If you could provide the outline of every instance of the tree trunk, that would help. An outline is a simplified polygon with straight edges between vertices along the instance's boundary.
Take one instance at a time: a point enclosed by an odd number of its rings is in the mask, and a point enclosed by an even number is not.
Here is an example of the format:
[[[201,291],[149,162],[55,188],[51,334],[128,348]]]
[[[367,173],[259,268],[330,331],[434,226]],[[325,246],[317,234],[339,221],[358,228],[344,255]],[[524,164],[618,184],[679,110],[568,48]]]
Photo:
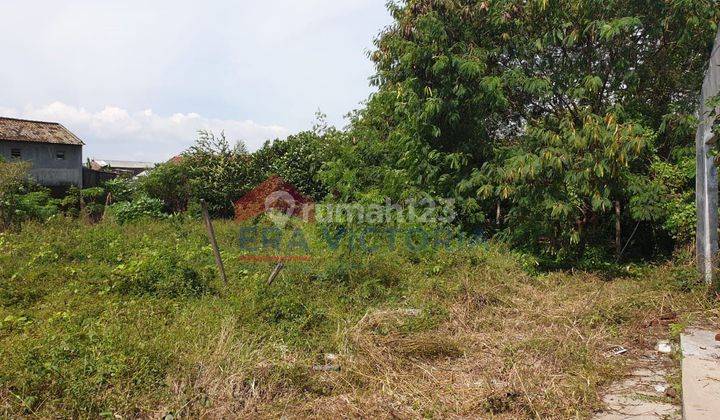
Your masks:
[[[578,233],[579,237],[578,250],[578,260],[583,258],[586,250],[586,229],[588,221],[587,213],[583,210],[583,216],[582,220],[578,222]]]

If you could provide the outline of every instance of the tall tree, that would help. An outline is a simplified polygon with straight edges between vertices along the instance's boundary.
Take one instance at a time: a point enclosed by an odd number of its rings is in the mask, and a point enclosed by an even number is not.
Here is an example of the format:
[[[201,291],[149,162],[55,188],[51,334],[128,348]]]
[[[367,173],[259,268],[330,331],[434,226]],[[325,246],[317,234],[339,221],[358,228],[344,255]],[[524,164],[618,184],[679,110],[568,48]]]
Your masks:
[[[633,196],[630,181],[649,176],[653,156],[670,160],[674,150],[692,143],[683,122],[693,111],[720,11],[716,0],[633,1],[629,0],[410,0],[389,5],[396,22],[378,36],[372,57],[378,70],[373,82],[380,88],[354,118],[348,165],[378,167],[358,183],[392,196],[415,190],[457,199],[464,224],[479,224],[489,213],[522,235],[520,243],[553,253],[575,245],[581,253],[588,240],[619,249],[624,236],[621,228],[633,219],[627,208]]]

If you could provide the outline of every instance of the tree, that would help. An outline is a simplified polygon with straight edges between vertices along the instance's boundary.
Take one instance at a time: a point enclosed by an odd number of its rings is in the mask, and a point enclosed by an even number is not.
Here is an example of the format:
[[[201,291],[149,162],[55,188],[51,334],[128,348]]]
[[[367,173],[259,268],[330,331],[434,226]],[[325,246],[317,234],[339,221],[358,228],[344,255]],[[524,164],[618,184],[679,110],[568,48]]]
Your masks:
[[[210,211],[216,216],[229,217],[234,214],[233,202],[255,185],[256,176],[252,171],[251,156],[242,142],[238,142],[232,147],[223,132],[219,136],[207,131],[200,131],[196,144],[183,154],[183,164],[188,168],[188,186],[191,197],[197,200],[202,199],[206,200]]]
[[[327,125],[322,114],[318,114],[318,120],[313,129],[292,135],[282,140],[278,139],[273,142],[266,142],[264,146],[252,154],[254,171],[264,179],[274,175],[279,176],[297,188],[299,192],[316,200],[322,200],[329,192],[328,188],[319,175],[323,165],[337,155],[338,140],[343,134],[336,129]]]
[[[354,119],[350,135],[354,142],[334,163],[335,167],[376,168],[370,174],[357,169],[358,185],[391,196],[417,190],[458,200],[462,224],[501,230],[518,245],[555,254],[576,245],[567,255],[581,256],[585,244],[611,248],[618,254],[626,237],[624,226],[639,221],[629,209],[634,193],[630,180],[649,177],[654,160],[669,161],[677,150],[693,143],[682,125],[673,124],[692,115],[720,13],[717,1],[703,0],[636,1],[562,0],[485,0],[410,0],[389,5],[396,22],[378,36],[372,57],[378,70],[373,80],[378,90]],[[522,236],[512,234],[522,220],[527,228]]]

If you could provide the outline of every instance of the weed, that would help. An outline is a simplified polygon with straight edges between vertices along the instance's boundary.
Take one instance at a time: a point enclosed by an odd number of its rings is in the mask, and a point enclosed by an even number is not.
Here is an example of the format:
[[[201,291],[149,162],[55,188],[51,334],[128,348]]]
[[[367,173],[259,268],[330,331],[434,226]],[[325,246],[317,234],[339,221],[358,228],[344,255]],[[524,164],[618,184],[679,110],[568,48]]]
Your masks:
[[[701,315],[714,316],[699,287],[678,287],[678,265],[633,268],[635,274],[611,279],[591,273],[535,272],[533,260],[512,255],[497,244],[456,243],[452,248],[422,251],[378,246],[371,253],[341,245],[332,249],[317,236],[317,228],[303,226],[313,256],[309,262],[290,262],[271,286],[266,282],[272,263],[250,263],[239,258],[249,252],[237,245],[238,224],[217,221],[216,230],[230,282],[226,287],[218,279],[202,222],[188,218],[89,225],[60,217],[43,224],[26,223],[21,232],[0,234],[0,394],[0,416],[79,417],[229,417],[378,416],[391,412],[400,417],[473,417],[491,415],[515,417],[583,417],[600,407],[599,389],[621,376],[626,368],[621,359],[606,357],[608,343],[633,348],[639,336],[668,335],[669,324],[685,325]],[[313,370],[313,366],[325,363],[330,354],[340,370]]]

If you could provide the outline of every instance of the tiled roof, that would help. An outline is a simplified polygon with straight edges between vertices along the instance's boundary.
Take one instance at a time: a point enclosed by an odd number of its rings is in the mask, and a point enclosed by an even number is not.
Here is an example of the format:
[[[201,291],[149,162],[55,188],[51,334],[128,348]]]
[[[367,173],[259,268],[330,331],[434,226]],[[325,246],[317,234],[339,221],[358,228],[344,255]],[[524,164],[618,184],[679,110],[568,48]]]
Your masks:
[[[16,119],[12,118],[0,117],[0,141],[16,141],[46,143],[76,145],[84,145],[84,143],[76,136],[59,123]]]

